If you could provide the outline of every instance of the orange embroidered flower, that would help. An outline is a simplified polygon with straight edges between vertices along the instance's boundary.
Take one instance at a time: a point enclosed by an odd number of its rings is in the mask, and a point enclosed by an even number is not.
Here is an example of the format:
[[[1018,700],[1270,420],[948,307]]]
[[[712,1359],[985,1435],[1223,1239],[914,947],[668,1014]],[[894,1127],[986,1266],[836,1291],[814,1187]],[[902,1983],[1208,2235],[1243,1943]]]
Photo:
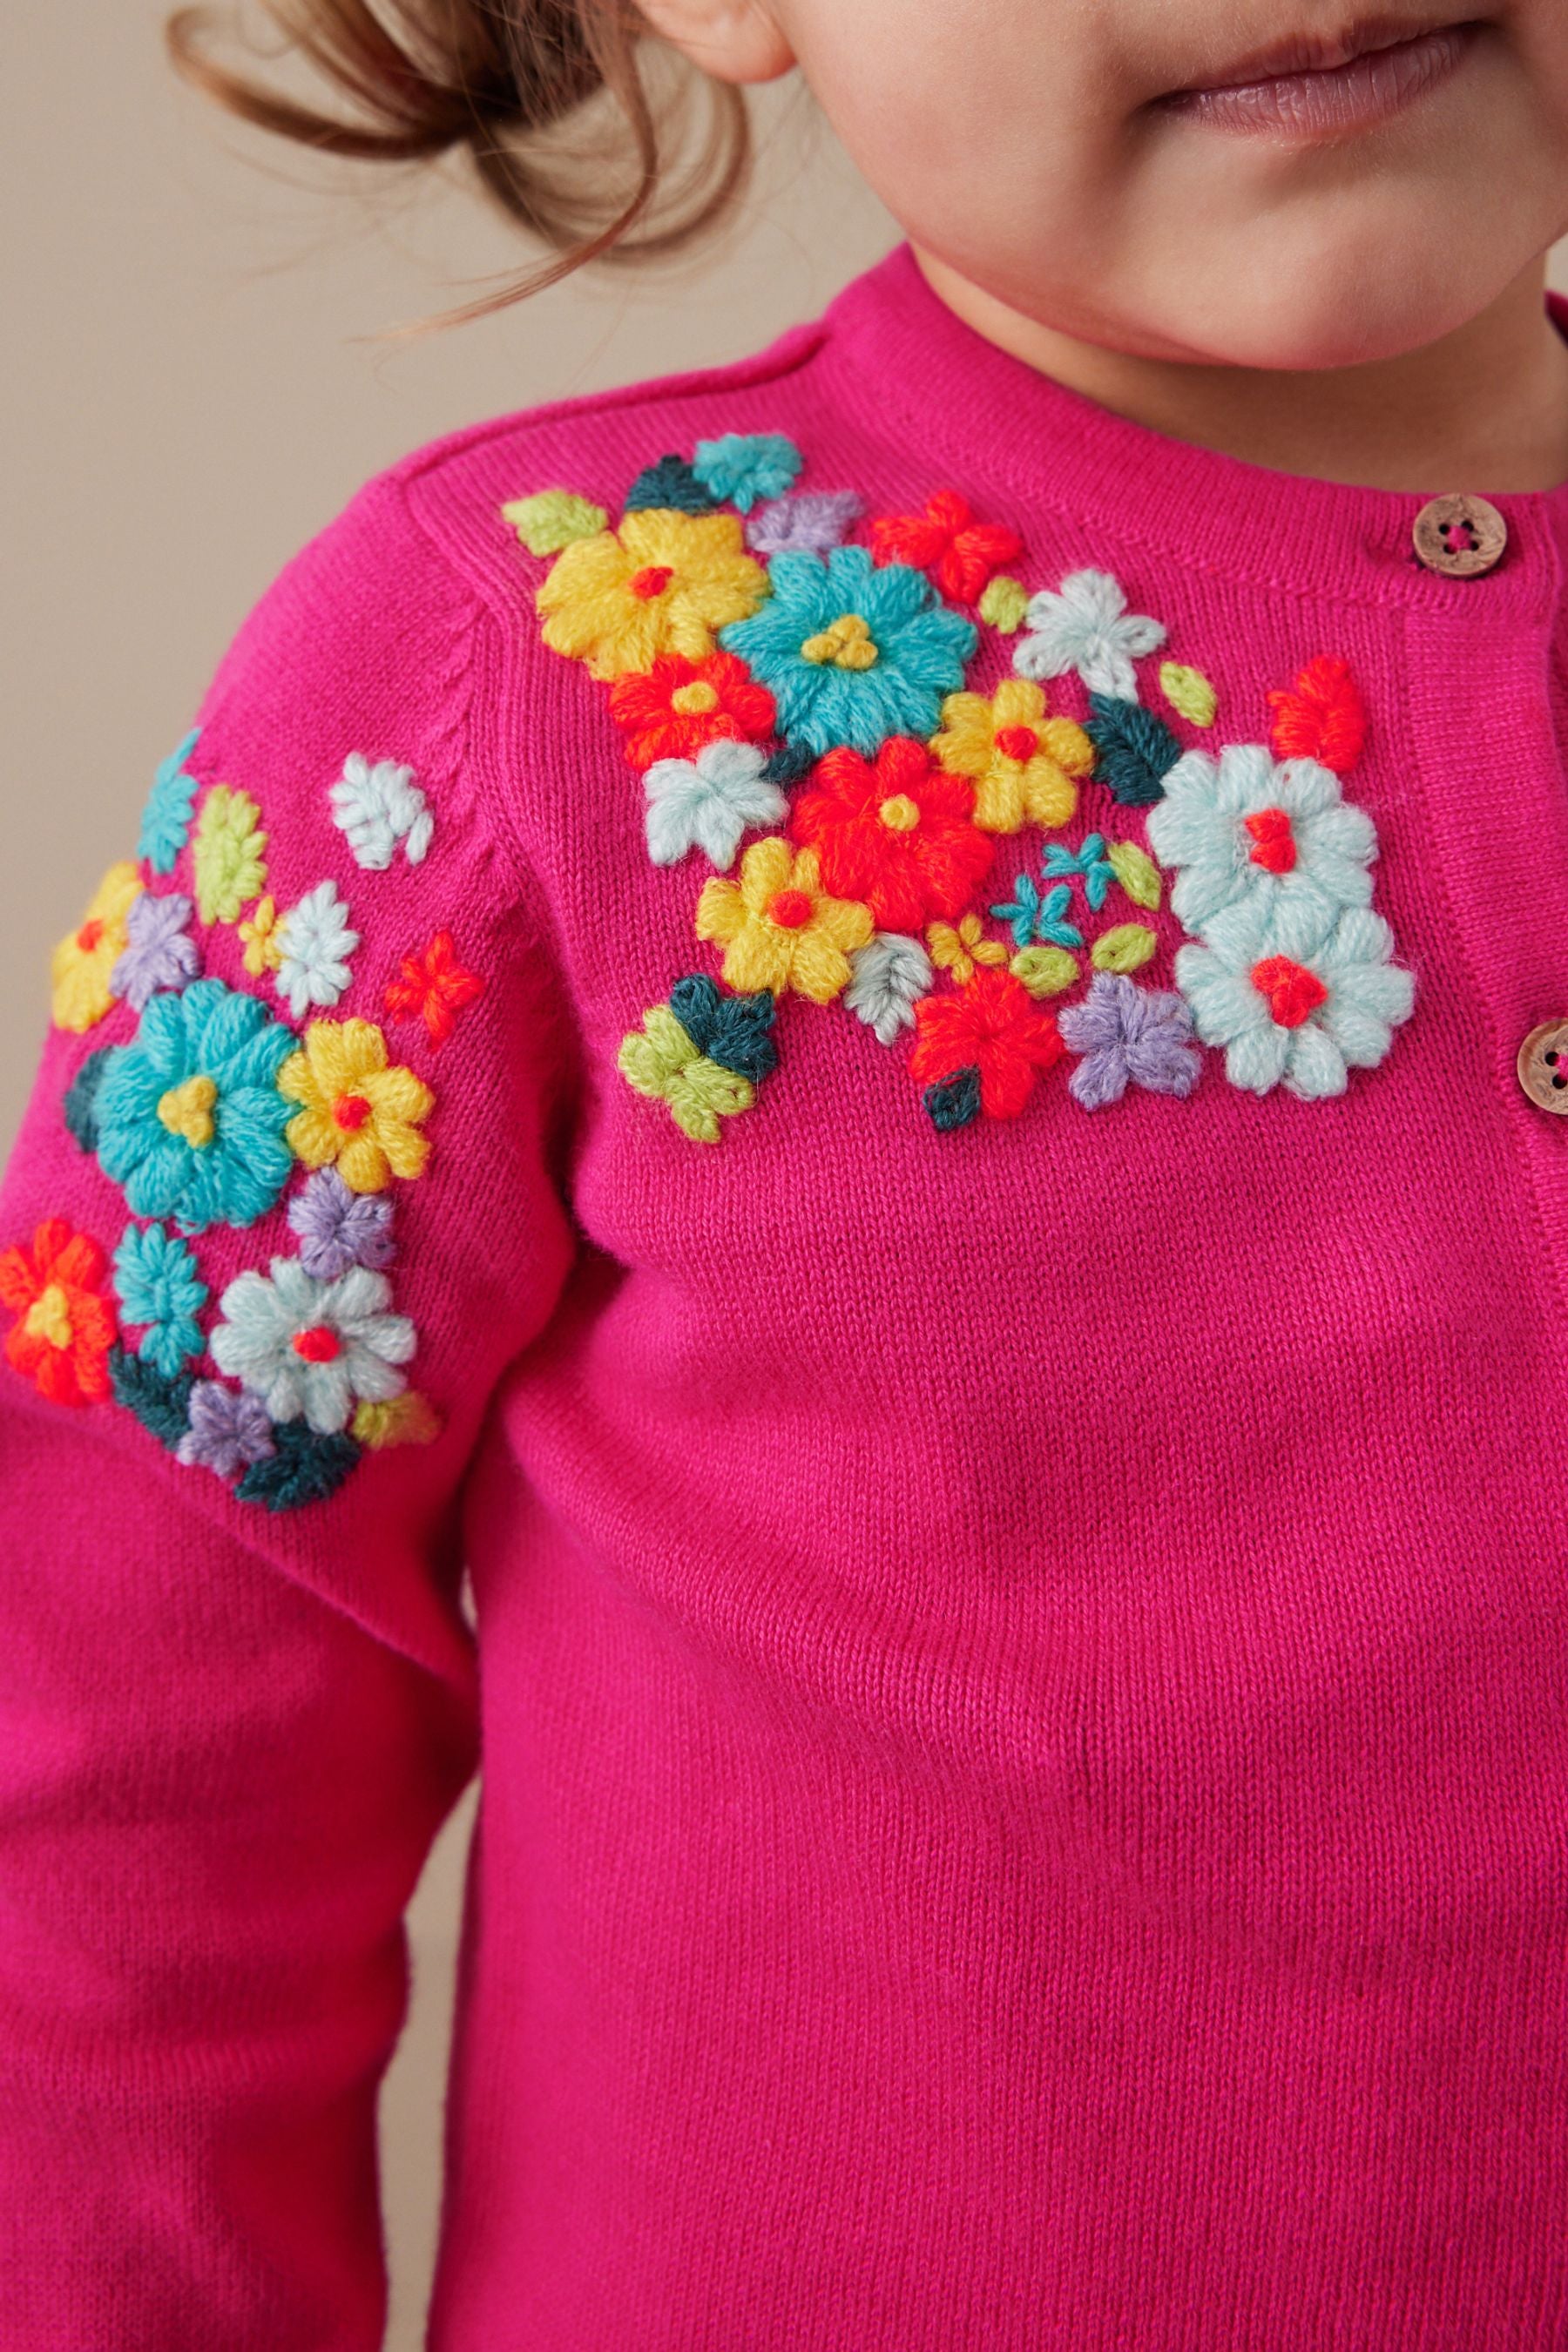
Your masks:
[[[971,778],[975,785],[974,824],[986,833],[1016,833],[1026,822],[1050,828],[1068,823],[1077,810],[1077,778],[1088,773],[1095,759],[1094,746],[1085,730],[1068,719],[1048,716],[1045,694],[1038,685],[1023,677],[1004,678],[990,699],[971,691],[953,692],[942,702],[942,728],[930,746],[944,770]]]
[[[1009,527],[976,521],[966,500],[953,489],[939,489],[930,497],[923,515],[875,518],[870,526],[874,551],[879,562],[898,561],[921,571],[932,570],[940,590],[959,602],[972,603],[980,597],[992,575],[1023,552],[1023,541]]]
[[[563,550],[537,593],[544,642],[555,651],[585,661],[593,676],[605,681],[629,671],[647,672],[659,654],[675,651],[696,662],[712,653],[715,630],[752,614],[769,594],[768,574],[744,550],[740,517],[732,511],[690,515],[670,509],[647,509],[626,512],[618,528],[573,541]]]
[[[105,1293],[106,1260],[100,1245],[60,1219],[49,1219],[37,1226],[30,1251],[17,1244],[0,1255],[0,1301],[18,1318],[5,1339],[6,1359],[51,1402],[74,1406],[104,1401],[111,1393],[107,1362],[117,1331],[115,1313]]]
[[[141,878],[134,864],[123,861],[110,868],[88,908],[80,928],[59,941],[52,955],[52,1017],[58,1027],[80,1034],[106,1017],[114,1002],[110,975],[127,945],[127,922],[131,908],[141,893]]]
[[[1011,1118],[1021,1112],[1032,1090],[1037,1072],[1051,1066],[1065,1051],[1053,1014],[1037,1004],[1021,982],[1006,970],[981,969],[958,991],[922,998],[914,1006],[918,1034],[909,1066],[917,1081],[952,1081],[968,1069],[978,1073],[978,1108],[990,1117]]]
[[[790,822],[792,835],[817,850],[825,886],[837,896],[866,902],[879,929],[916,933],[930,917],[953,917],[963,910],[993,862],[994,843],[970,822],[974,793],[967,781],[933,769],[926,746],[901,735],[884,742],[873,763],[846,746],[828,751],[816,765],[812,787],[795,804]]]
[[[776,709],[772,695],[753,679],[746,665],[735,655],[717,651],[696,663],[679,652],[658,656],[647,674],[628,671],[612,681],[608,699],[612,716],[626,734],[626,757],[639,772],[666,758],[690,758],[707,744],[721,740],[759,741],[773,733]]]
[[[816,851],[808,846],[795,852],[787,839],[772,835],[752,844],[742,856],[739,883],[714,875],[704,884],[696,910],[696,936],[726,944],[721,977],[739,992],[796,990],[818,1003],[828,1003],[845,988],[851,975],[847,951],[868,944],[875,926],[868,906],[828,895],[822,887]]]
[[[287,1129],[287,1139],[297,1158],[313,1169],[333,1164],[350,1191],[362,1195],[384,1191],[392,1176],[414,1180],[424,1171],[432,1147],[421,1129],[434,1107],[433,1092],[407,1067],[388,1066],[386,1043],[381,1028],[362,1019],[341,1021],[317,1020],[305,1031],[303,1049],[283,1064],[277,1081],[280,1094],[302,1106]]]
[[[436,932],[420,956],[410,952],[403,957],[398,976],[390,982],[385,992],[385,1005],[396,1019],[423,1018],[434,1047],[447,1043],[454,1031],[456,1015],[484,993],[485,979],[465,969],[458,959],[451,931],[444,929]]]

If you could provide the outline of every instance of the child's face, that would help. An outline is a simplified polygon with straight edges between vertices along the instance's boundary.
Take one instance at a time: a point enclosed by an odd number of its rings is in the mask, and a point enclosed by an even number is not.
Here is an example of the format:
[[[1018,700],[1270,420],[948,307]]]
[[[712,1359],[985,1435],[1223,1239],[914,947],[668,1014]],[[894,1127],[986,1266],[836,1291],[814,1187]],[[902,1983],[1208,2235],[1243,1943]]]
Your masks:
[[[780,0],[767,9],[857,163],[914,243],[1014,309],[1053,327],[1128,352],[1268,367],[1322,367],[1384,357],[1424,344],[1475,316],[1568,226],[1568,0],[1496,0],[1475,16],[1438,0],[1394,0],[1377,21],[1350,0]],[[1345,73],[1275,92],[1288,104],[1340,107],[1332,130],[1247,131],[1172,106],[1169,94],[1257,74],[1260,54],[1293,38],[1355,48],[1439,33],[1352,69],[1354,89],[1392,73],[1425,85],[1408,103],[1351,124]]]

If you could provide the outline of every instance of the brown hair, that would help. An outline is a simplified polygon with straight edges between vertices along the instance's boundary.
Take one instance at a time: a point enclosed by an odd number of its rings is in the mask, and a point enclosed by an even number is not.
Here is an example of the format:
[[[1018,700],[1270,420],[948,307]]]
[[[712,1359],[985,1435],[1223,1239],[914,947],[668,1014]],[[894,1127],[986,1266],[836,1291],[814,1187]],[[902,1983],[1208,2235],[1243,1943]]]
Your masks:
[[[484,314],[540,290],[591,260],[626,261],[679,251],[720,220],[744,186],[752,155],[743,92],[679,65],[666,43],[653,43],[662,89],[650,89],[644,58],[650,28],[626,0],[261,0],[289,47],[349,101],[346,112],[323,111],[216,61],[211,51],[211,10],[182,5],[166,25],[172,59],[188,82],[247,121],[323,152],[355,159],[408,163],[456,152],[466,157],[489,198],[557,257],[504,288],[450,311],[441,324]],[[701,90],[710,112],[705,136],[671,187],[670,158],[689,131],[692,91]]]

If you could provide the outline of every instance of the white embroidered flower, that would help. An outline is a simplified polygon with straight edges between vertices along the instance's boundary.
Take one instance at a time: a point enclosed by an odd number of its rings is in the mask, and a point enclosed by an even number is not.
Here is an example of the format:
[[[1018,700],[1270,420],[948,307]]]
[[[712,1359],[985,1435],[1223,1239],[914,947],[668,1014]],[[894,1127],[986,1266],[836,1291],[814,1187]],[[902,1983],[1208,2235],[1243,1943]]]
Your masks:
[[[930,992],[934,975],[931,960],[921,940],[909,934],[880,930],[863,947],[850,955],[852,977],[844,993],[843,1003],[870,1027],[882,1045],[895,1044],[901,1027],[915,1025],[914,1003]]]
[[[1164,773],[1164,797],[1151,808],[1145,824],[1150,847],[1164,866],[1180,871],[1170,894],[1173,911],[1189,929],[1205,934],[1210,919],[1226,906],[1255,899],[1273,910],[1296,898],[1316,899],[1327,919],[1340,908],[1369,905],[1373,892],[1370,866],[1378,850],[1374,825],[1363,808],[1344,800],[1338,775],[1311,759],[1298,757],[1277,763],[1264,746],[1246,744],[1223,747],[1217,763],[1206,751],[1190,750]]]
[[[344,834],[358,864],[368,870],[384,870],[389,866],[401,839],[408,863],[417,866],[426,855],[433,835],[434,817],[411,768],[386,761],[372,763],[361,753],[349,754],[342,778],[330,792],[335,823]]]
[[[407,1318],[387,1312],[392,1288],[385,1276],[357,1266],[334,1282],[312,1277],[297,1259],[279,1256],[271,1260],[270,1278],[249,1269],[226,1289],[210,1348],[219,1368],[260,1397],[274,1423],[303,1420],[321,1435],[342,1431],[357,1401],[384,1402],[402,1392],[407,1384],[401,1368],[416,1351],[416,1328]]]
[[[742,834],[751,826],[772,827],[788,815],[788,802],[779,787],[763,775],[767,755],[755,744],[722,739],[700,747],[694,759],[668,758],[655,761],[646,772],[647,846],[655,865],[671,865],[700,845],[718,869],[732,866]]]
[[[349,961],[360,942],[360,935],[348,925],[348,909],[338,897],[335,884],[328,879],[318,886],[280,919],[274,935],[279,952],[275,983],[279,995],[286,999],[296,1020],[302,1018],[310,1006],[334,1006],[349,985],[352,976]]]
[[[1344,908],[1326,931],[1320,902],[1301,898],[1273,908],[1257,898],[1237,902],[1214,915],[1204,943],[1189,943],[1177,950],[1173,973],[1204,1043],[1226,1047],[1226,1073],[1231,1084],[1263,1095],[1279,1082],[1301,1097],[1316,1099],[1345,1092],[1348,1066],[1375,1067],[1389,1052],[1393,1027],[1409,1018],[1415,988],[1411,972],[1390,962],[1394,938],[1385,920],[1367,908]]]
[[[1038,680],[1075,669],[1090,690],[1133,702],[1138,698],[1133,657],[1150,653],[1165,640],[1165,627],[1151,617],[1127,614],[1125,593],[1113,575],[1089,568],[1065,577],[1058,592],[1038,591],[1030,598],[1025,614],[1026,634],[1015,646],[1014,667],[1021,675]]]

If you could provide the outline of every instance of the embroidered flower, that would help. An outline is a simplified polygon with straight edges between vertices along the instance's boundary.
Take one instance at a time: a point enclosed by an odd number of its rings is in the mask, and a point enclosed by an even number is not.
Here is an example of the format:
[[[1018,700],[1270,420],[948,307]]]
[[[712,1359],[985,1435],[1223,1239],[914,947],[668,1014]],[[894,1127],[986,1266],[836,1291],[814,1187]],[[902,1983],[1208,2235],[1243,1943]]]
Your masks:
[[[584,659],[595,677],[607,680],[627,671],[647,671],[659,654],[677,651],[696,662],[712,651],[714,632],[753,613],[768,593],[768,574],[743,549],[739,516],[724,512],[690,515],[665,508],[626,512],[618,530],[573,542],[563,551],[537,593],[544,642],[562,655]]]
[[[1068,823],[1077,811],[1079,777],[1088,774],[1094,762],[1094,747],[1082,728],[1068,719],[1049,716],[1046,695],[1037,684],[1021,677],[1001,680],[991,698],[965,690],[947,697],[942,708],[942,730],[933,738],[931,748],[944,769],[972,779],[975,787],[973,824],[986,833],[1016,833],[1026,823],[1055,828]]]
[[[789,814],[785,794],[765,777],[766,756],[757,745],[721,740],[700,748],[693,760],[672,758],[657,761],[647,770],[647,838],[650,859],[657,865],[671,865],[700,845],[717,868],[729,869],[746,829],[777,824]]]
[[[1345,1092],[1348,1066],[1377,1066],[1390,1049],[1393,1030],[1412,1010],[1414,985],[1411,972],[1390,962],[1394,942],[1388,924],[1367,907],[1342,909],[1325,936],[1321,905],[1300,898],[1273,907],[1255,897],[1226,906],[1211,918],[1204,944],[1188,943],[1177,950],[1174,974],[1204,1043],[1226,1047],[1226,1074],[1232,1084],[1263,1095],[1278,1083],[1304,1098],[1316,1099]]]
[[[870,525],[872,544],[879,562],[899,561],[923,572],[934,570],[938,587],[955,601],[974,604],[993,575],[1024,552],[1020,535],[1006,526],[976,521],[966,499],[951,488],[942,488],[929,497],[923,514],[877,518]]]
[[[972,977],[976,966],[1001,966],[1008,961],[1008,950],[1003,942],[984,937],[981,915],[972,910],[962,917],[956,928],[942,921],[928,925],[925,935],[933,964],[950,971],[955,982],[963,984]]]
[[[348,909],[339,898],[335,884],[329,879],[319,885],[282,917],[276,932],[279,957],[275,982],[279,994],[286,999],[296,1020],[302,1019],[310,1006],[335,1006],[351,982],[350,960],[360,942],[360,935],[348,924]]]
[[[809,551],[822,554],[843,542],[864,509],[864,500],[853,490],[800,492],[773,499],[749,516],[744,533],[747,543],[756,553],[769,557],[785,551]]]
[[[384,1192],[393,1176],[412,1180],[423,1173],[432,1147],[421,1129],[434,1108],[434,1094],[408,1067],[389,1065],[382,1029],[362,1019],[314,1021],[305,1032],[303,1048],[285,1063],[278,1076],[280,1092],[301,1108],[288,1126],[288,1141],[300,1160],[312,1169],[334,1164],[348,1188],[358,1194]]]
[[[649,673],[626,672],[611,683],[608,698],[611,715],[626,734],[626,754],[633,766],[643,771],[659,759],[692,759],[705,744],[721,740],[761,740],[773,732],[776,713],[771,694],[752,679],[745,665],[732,655],[718,651],[695,663],[679,653],[657,657]]]
[[[52,1013],[56,1026],[81,1034],[106,1016],[114,1003],[112,973],[126,947],[128,917],[142,887],[137,867],[128,861],[111,866],[89,906],[80,927],[58,943],[51,959]]]
[[[994,917],[1010,924],[1016,946],[1021,950],[1037,939],[1067,948],[1083,948],[1083,934],[1067,919],[1071,892],[1070,881],[1058,882],[1043,892],[1026,872],[1016,875],[1014,901],[994,904],[988,909]]]
[[[1017,579],[1006,574],[997,574],[988,583],[982,595],[977,608],[983,620],[1005,635],[1013,635],[1022,626],[1027,609],[1028,593]]]
[[[976,1108],[994,1118],[1013,1118],[1022,1111],[1039,1071],[1049,1067],[1064,1051],[1054,1015],[1039,1007],[1016,978],[1003,970],[980,970],[959,990],[922,998],[914,1008],[918,1032],[910,1064],[911,1075],[921,1083],[951,1084],[963,1071],[976,1074]]]
[[[773,835],[751,845],[742,856],[739,884],[714,875],[704,884],[696,910],[696,936],[726,944],[721,976],[738,990],[798,991],[818,1003],[827,1003],[843,990],[851,977],[847,952],[868,942],[875,927],[868,907],[827,894],[821,885],[816,852]]]
[[[805,551],[780,553],[769,566],[773,594],[762,610],[722,629],[720,642],[746,659],[774,694],[782,730],[821,753],[843,743],[869,756],[892,733],[929,736],[937,723],[942,695],[963,685],[963,664],[975,650],[974,625],[938,602],[923,574],[900,563],[876,566],[863,546],[839,546],[822,557]]]
[[[729,501],[746,513],[760,500],[776,498],[788,491],[802,468],[802,453],[788,437],[776,434],[731,434],[697,442],[693,462],[694,475],[714,499]]]
[[[92,1238],[74,1231],[65,1220],[53,1217],[37,1226],[30,1249],[19,1244],[0,1253],[0,1300],[16,1318],[5,1342],[7,1360],[49,1402],[73,1406],[106,1401],[110,1392],[107,1360],[117,1332],[114,1313],[104,1291],[106,1269],[103,1251]]]
[[[747,1075],[724,1066],[704,1054],[668,1004],[658,1004],[645,1012],[642,1032],[627,1032],[617,1053],[617,1069],[636,1091],[650,1098],[665,1100],[679,1129],[693,1140],[715,1142],[721,1139],[720,1119],[751,1108],[754,1100],[754,1083]]]
[[[289,1108],[279,1091],[279,1073],[297,1043],[289,1029],[270,1018],[263,1003],[208,978],[195,981],[181,993],[157,993],[147,1004],[132,1044],[110,1050],[94,1102],[100,1163],[139,1218],[174,1218],[186,1234],[217,1223],[246,1227],[271,1208],[290,1171],[290,1156],[283,1137]]]
[[[1031,597],[1025,618],[1029,633],[1015,646],[1014,666],[1024,676],[1042,679],[1075,670],[1089,688],[1131,702],[1138,694],[1132,658],[1151,653],[1166,639],[1164,626],[1148,616],[1127,614],[1125,594],[1114,576],[1090,568],[1067,575],[1058,592],[1041,590]]]
[[[259,1396],[274,1423],[304,1421],[320,1435],[342,1432],[356,1401],[384,1402],[407,1386],[402,1367],[416,1353],[416,1335],[411,1320],[390,1312],[391,1286],[384,1276],[357,1266],[337,1281],[323,1282],[310,1275],[298,1260],[279,1256],[271,1260],[270,1278],[252,1270],[241,1274],[223,1294],[220,1322],[213,1332],[212,1353],[220,1369]]]
[[[789,827],[796,839],[817,849],[824,886],[840,898],[864,900],[878,929],[910,933],[931,917],[952,918],[963,908],[993,861],[993,843],[970,822],[973,793],[969,782],[933,768],[925,745],[901,735],[884,742],[872,763],[852,750],[838,748],[821,759],[813,787],[796,802]]]
[[[231,1389],[219,1382],[204,1381],[194,1383],[188,1403],[188,1427],[176,1444],[177,1457],[184,1466],[207,1468],[222,1478],[230,1479],[255,1462],[271,1459],[276,1448],[270,1417],[261,1399],[246,1389]]]
[[[454,1033],[457,1014],[477,1001],[486,988],[485,979],[467,970],[458,961],[451,931],[444,929],[434,933],[422,953],[403,956],[398,975],[388,984],[384,1003],[395,1019],[423,1019],[433,1047],[444,1045]]]
[[[184,1241],[175,1238],[161,1224],[127,1227],[114,1256],[115,1280],[124,1323],[147,1326],[136,1353],[170,1381],[184,1371],[187,1360],[201,1354],[203,1342],[198,1318],[209,1297],[206,1284],[200,1278],[194,1254]]]
[[[277,971],[282,959],[282,944],[279,935],[282,919],[274,897],[269,894],[258,900],[250,918],[241,920],[237,927],[237,933],[243,948],[243,967],[251,977],[260,978],[269,971]]]
[[[198,743],[200,730],[192,730],[175,751],[157,767],[152,791],[142,816],[136,855],[146,859],[154,874],[166,877],[173,872],[188,836],[192,811],[199,782],[184,767]]]
[[[367,871],[387,870],[401,841],[408,865],[416,866],[424,860],[433,839],[434,818],[413,769],[389,761],[372,762],[357,751],[347,756],[342,778],[332,785],[330,795],[334,823],[344,835],[357,863]]]
[[[1271,689],[1267,697],[1272,712],[1271,740],[1276,754],[1282,759],[1308,757],[1342,775],[1359,758],[1366,730],[1366,712],[1348,664],[1342,656],[1318,656],[1307,664],[1290,689]]]
[[[844,1004],[871,1029],[881,1044],[892,1045],[904,1026],[913,1026],[915,1003],[931,990],[933,977],[932,961],[919,939],[897,932],[880,931],[851,956],[852,978],[844,994]]]
[[[1106,856],[1104,838],[1098,832],[1087,835],[1075,851],[1063,844],[1047,844],[1043,851],[1042,875],[1048,883],[1064,878],[1081,882],[1088,905],[1092,911],[1101,910],[1111,882],[1116,878],[1116,868]]]
[[[194,910],[190,898],[177,892],[158,896],[144,891],[132,904],[126,920],[126,944],[115,964],[109,982],[113,992],[141,1013],[156,990],[178,990],[200,973],[200,950],[187,930]]]
[[[1164,798],[1150,811],[1145,826],[1151,846],[1163,864],[1180,870],[1171,890],[1172,909],[1189,929],[1204,932],[1215,913],[1236,903],[1256,900],[1265,911],[1301,899],[1312,902],[1326,919],[1335,908],[1369,905],[1373,890],[1370,863],[1376,856],[1376,831],[1365,810],[1345,801],[1336,774],[1312,760],[1296,757],[1276,765],[1266,747],[1247,744],[1224,747],[1217,761],[1203,750],[1187,751],[1164,777]]]
[[[248,793],[220,783],[209,791],[197,823],[194,856],[197,910],[203,924],[236,922],[244,905],[258,896],[265,887],[267,869],[262,854],[268,837],[259,825],[260,810]]]
[[[395,1256],[392,1199],[384,1192],[353,1193],[335,1167],[324,1166],[313,1173],[289,1203],[289,1224],[300,1240],[300,1259],[310,1276],[334,1281],[355,1265],[384,1272]]]
[[[1084,998],[1061,1009],[1057,1017],[1061,1038],[1080,1057],[1069,1080],[1069,1091],[1084,1108],[1091,1110],[1120,1099],[1129,1084],[1185,1098],[1201,1076],[1202,1055],[1192,1042],[1193,1018],[1189,1008],[1176,992],[1143,990],[1121,972],[1097,971]]]

